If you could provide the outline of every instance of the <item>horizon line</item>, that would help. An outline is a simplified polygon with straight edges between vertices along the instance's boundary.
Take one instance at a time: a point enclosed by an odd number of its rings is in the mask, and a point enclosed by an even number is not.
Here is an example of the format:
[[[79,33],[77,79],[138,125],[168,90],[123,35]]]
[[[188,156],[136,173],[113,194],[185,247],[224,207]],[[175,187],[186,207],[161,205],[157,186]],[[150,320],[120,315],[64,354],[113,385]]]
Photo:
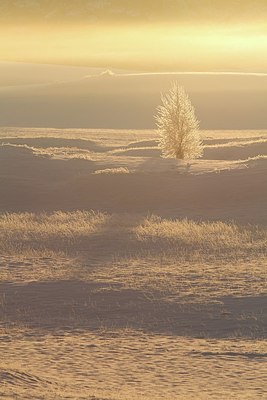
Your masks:
[[[81,65],[69,64],[38,62],[17,61],[7,60],[0,60],[0,64],[14,64],[39,65],[54,66],[70,68],[78,68],[99,69],[101,72],[98,74],[89,74],[84,77],[95,77],[106,74],[107,76],[110,72],[110,75],[121,76],[127,76],[165,75],[175,75],[179,74],[184,75],[240,75],[263,76],[267,76],[267,72],[243,71],[144,71],[126,72],[130,69],[119,68],[115,67],[114,69],[98,66],[93,66]],[[119,72],[112,72],[115,71],[121,71]]]

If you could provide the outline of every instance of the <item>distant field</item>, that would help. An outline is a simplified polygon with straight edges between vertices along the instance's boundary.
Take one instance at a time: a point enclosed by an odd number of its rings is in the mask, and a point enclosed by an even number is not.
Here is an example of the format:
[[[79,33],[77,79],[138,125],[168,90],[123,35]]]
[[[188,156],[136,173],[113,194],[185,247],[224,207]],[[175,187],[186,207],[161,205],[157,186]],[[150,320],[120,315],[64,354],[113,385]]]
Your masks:
[[[158,146],[158,137],[156,131],[113,130],[71,130],[16,128],[1,128],[0,133],[0,181],[3,189],[0,201],[0,211],[62,211],[85,210],[106,211],[110,213],[153,213],[167,217],[236,221],[247,223],[267,223],[265,209],[266,190],[265,177],[266,171],[267,131],[203,131],[204,147],[204,158],[187,163],[162,158]]]
[[[161,103],[160,94],[168,91],[172,82],[176,81],[187,90],[196,109],[196,113],[203,129],[267,129],[266,118],[267,74],[210,72],[198,73],[183,72],[163,73],[146,73],[120,70],[108,71],[95,68],[71,67],[55,65],[15,63],[0,62],[0,126],[75,128],[140,129],[155,129],[155,122],[154,117],[157,106]]]

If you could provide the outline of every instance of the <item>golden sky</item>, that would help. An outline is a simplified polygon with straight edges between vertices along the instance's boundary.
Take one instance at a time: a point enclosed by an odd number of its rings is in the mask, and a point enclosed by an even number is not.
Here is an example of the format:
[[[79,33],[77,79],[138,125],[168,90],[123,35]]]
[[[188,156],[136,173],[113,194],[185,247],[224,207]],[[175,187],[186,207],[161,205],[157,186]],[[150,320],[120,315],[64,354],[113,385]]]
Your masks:
[[[1,18],[10,21],[55,21],[62,22],[86,21],[90,22],[97,21],[108,21],[114,23],[125,21],[171,21],[203,21],[226,22],[227,20],[234,21],[260,21],[265,22],[267,13],[267,4],[266,0],[130,0],[51,0],[1,0],[0,6]]]
[[[1,0],[0,7],[1,36],[0,49],[0,60],[10,60],[81,65],[156,71],[170,70],[183,71],[226,71],[267,72],[267,0],[168,0],[127,1],[115,0],[78,0],[74,1],[30,0]]]

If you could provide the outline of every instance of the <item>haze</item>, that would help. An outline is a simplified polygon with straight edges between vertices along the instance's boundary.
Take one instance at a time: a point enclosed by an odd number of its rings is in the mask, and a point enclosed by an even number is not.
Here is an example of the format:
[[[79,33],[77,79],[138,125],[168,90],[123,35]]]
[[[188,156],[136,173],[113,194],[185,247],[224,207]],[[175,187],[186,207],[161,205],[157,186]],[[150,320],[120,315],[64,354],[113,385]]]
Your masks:
[[[1,25],[0,32],[3,39],[0,45],[0,59],[5,60],[69,64],[155,71],[226,71],[265,72],[267,64],[267,31],[266,27],[267,7],[265,1],[224,1],[200,1],[193,0],[187,1],[171,1],[167,2],[157,1],[136,2],[114,1],[59,1],[55,2],[47,1],[21,2],[1,1]]]

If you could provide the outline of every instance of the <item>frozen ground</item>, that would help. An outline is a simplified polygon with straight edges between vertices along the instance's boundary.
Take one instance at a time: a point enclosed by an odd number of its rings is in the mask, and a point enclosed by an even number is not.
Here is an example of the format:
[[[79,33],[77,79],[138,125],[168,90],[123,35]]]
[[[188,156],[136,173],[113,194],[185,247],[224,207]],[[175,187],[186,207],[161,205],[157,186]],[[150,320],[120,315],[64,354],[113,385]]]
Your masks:
[[[263,399],[267,396],[266,296],[266,196],[266,158],[267,138],[266,131],[204,131],[204,158],[189,164],[161,158],[157,143],[158,137],[154,131],[77,130],[2,128],[0,132],[0,254],[0,397],[4,399],[223,399]]]

